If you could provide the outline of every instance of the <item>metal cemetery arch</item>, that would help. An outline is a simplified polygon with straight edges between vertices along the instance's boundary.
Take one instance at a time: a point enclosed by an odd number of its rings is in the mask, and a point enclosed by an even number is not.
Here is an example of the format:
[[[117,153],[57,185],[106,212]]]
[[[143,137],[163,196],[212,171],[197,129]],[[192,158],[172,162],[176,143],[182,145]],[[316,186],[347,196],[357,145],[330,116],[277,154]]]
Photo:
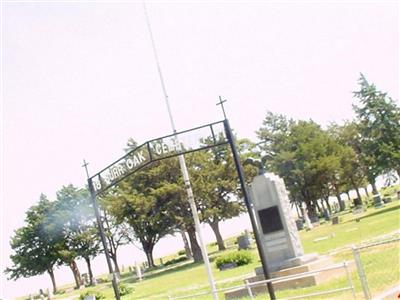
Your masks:
[[[244,197],[245,204],[248,211],[264,273],[266,279],[270,278],[264,253],[261,247],[261,241],[245,183],[244,175],[228,119],[209,124],[148,141],[132,150],[122,157],[88,179],[88,183],[102,242],[104,249],[110,274],[112,275],[112,283],[116,299],[119,300],[120,298],[116,277],[109,257],[108,248],[101,219],[98,205],[96,200],[96,196],[102,193],[130,175],[156,161],[181,155],[192,152],[211,148],[226,144],[230,145],[241,186]],[[196,140],[197,145],[186,147],[181,141],[188,137],[194,133],[203,133],[205,138],[211,136],[212,140],[207,144],[201,144]],[[271,299],[275,299],[274,291],[271,283],[268,283],[268,290]]]

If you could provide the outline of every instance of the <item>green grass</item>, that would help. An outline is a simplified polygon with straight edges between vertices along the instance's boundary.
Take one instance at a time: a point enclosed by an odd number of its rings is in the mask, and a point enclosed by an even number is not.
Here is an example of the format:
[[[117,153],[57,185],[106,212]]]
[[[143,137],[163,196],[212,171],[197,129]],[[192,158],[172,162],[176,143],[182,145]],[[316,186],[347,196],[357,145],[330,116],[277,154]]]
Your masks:
[[[350,249],[351,245],[373,240],[379,236],[398,231],[400,227],[400,202],[396,201],[385,205],[383,208],[376,209],[372,207],[362,214],[354,215],[350,212],[339,214],[340,221],[339,225],[333,225],[329,222],[324,223],[310,231],[301,231],[300,236],[306,253],[313,253],[326,254],[339,249],[334,255],[335,261],[353,260]],[[209,286],[204,265],[187,262],[183,262],[168,268],[158,269],[146,273],[144,281],[138,282],[127,272],[122,275],[122,281],[135,289],[133,293],[121,298],[125,300],[134,299],[166,299],[170,296],[178,296],[189,295],[209,290]],[[379,251],[371,250],[361,252],[361,257],[365,264],[368,280],[375,283],[370,286],[372,292],[376,292],[393,285],[399,281],[399,252],[400,244],[379,247]],[[258,259],[251,264],[223,271],[219,271],[216,267],[214,261],[217,256],[235,251],[237,247],[234,243],[235,238],[230,238],[228,243],[232,248],[218,253],[216,245],[208,245],[213,275],[217,283],[217,288],[230,287],[243,284],[243,279],[237,278],[247,274],[254,274],[254,268],[261,265]],[[276,292],[278,298],[326,290],[346,286],[346,278],[342,277],[316,286]],[[111,284],[108,282],[89,289],[103,292],[109,300],[114,298]],[[347,299],[352,297],[350,292],[340,293],[317,298],[336,299]],[[81,290],[61,295],[56,295],[53,299],[63,299],[85,292]],[[352,277],[358,294],[361,295],[361,289],[356,272],[352,270]],[[176,254],[163,258],[163,262],[176,257]],[[195,299],[210,299],[210,295]],[[253,249],[253,253],[257,259],[257,251]],[[256,299],[266,299],[264,296]],[[219,298],[223,299],[222,292]],[[388,277],[388,273],[394,275]],[[327,239],[317,240],[328,237]]]

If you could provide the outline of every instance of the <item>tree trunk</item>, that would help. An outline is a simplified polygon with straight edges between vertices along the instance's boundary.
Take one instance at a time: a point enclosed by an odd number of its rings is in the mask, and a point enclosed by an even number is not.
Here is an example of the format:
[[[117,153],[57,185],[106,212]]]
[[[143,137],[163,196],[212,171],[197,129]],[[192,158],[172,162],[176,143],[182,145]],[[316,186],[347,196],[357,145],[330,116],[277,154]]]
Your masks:
[[[189,244],[188,240],[184,231],[182,230],[178,231],[180,232],[184,245],[184,249],[185,249],[186,256],[188,259],[192,259],[193,258]]]
[[[360,196],[359,188],[355,183],[354,179],[352,177],[351,180],[352,185],[356,192],[357,196],[358,197],[360,201],[362,201],[361,194]]]
[[[320,205],[319,205],[317,200],[314,200],[313,203],[314,203],[314,207],[318,210],[319,213],[322,213],[322,209],[320,207]]]
[[[372,193],[373,195],[377,195],[378,193],[377,187],[376,186],[375,181],[371,182],[370,183],[372,187]]]
[[[349,191],[346,191],[347,196],[349,201],[351,201],[351,197],[350,196]]]
[[[357,187],[355,188],[357,195],[357,196],[361,202],[362,200],[361,195],[358,188]]]
[[[330,214],[332,214],[331,206],[330,206],[329,202],[329,198],[327,197],[324,199],[327,207]]]
[[[91,265],[90,258],[88,257],[83,258],[85,259],[87,265],[89,277],[90,285],[93,286],[93,275]]]
[[[120,275],[120,271],[117,259],[117,255],[115,251],[111,256],[111,258],[114,264],[114,269],[117,274]]]
[[[367,196],[368,198],[369,196],[368,188],[366,187],[364,187],[364,190]]]
[[[213,231],[215,235],[217,242],[219,252],[220,251],[225,250],[226,248],[224,244],[224,241],[221,235],[219,227],[219,221],[213,221],[209,223],[209,224]]]
[[[339,184],[334,183],[334,186],[336,197],[338,201],[340,211],[344,211],[345,209],[345,204],[343,200],[342,201],[340,193],[340,189],[338,185]]]
[[[300,211],[297,201],[296,201],[294,202],[293,202],[295,206],[297,214],[299,219],[301,218],[301,211],[300,213],[301,209]]]
[[[340,211],[344,211],[345,209],[345,203],[341,198],[341,196],[339,192],[338,194],[337,192],[336,197],[338,201]]]
[[[154,262],[153,253],[154,243],[143,240],[142,239],[141,243],[146,256],[149,267],[150,268],[154,268],[155,266]]]
[[[57,288],[55,278],[54,272],[52,268],[50,269],[47,270],[47,271],[49,275],[51,278],[53,288],[53,292],[54,294],[57,293]]]
[[[195,230],[194,226],[191,225],[187,227],[187,230],[189,238],[193,256],[194,262],[203,262],[203,258],[202,256],[201,249],[197,241]]]
[[[150,268],[154,268],[155,266],[152,252],[150,251],[145,251],[146,256],[149,267]]]
[[[81,276],[79,270],[75,261],[76,260],[72,260],[69,265],[73,273],[76,285],[76,289],[79,289],[81,285]]]

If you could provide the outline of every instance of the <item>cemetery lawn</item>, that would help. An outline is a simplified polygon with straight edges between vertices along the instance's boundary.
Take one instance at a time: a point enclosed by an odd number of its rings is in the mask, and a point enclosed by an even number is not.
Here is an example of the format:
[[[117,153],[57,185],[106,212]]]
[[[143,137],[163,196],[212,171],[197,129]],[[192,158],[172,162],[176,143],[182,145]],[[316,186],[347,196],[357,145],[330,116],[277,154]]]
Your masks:
[[[400,201],[396,200],[378,209],[371,207],[361,214],[355,215],[349,211],[339,214],[339,224],[333,225],[329,222],[324,223],[310,231],[299,231],[305,253],[333,254],[335,261],[352,260],[351,245],[374,241],[383,237],[400,236]],[[121,281],[127,285],[134,288],[134,292],[122,297],[122,299],[166,299],[170,296],[174,297],[198,293],[209,290],[204,264],[196,264],[189,262],[184,262],[145,273],[145,279],[139,282],[127,272],[122,274]],[[226,239],[227,244],[232,246],[227,250],[218,253],[216,245],[208,245],[213,274],[217,284],[217,288],[230,287],[243,284],[243,277],[250,274],[254,274],[254,268],[261,265],[257,258],[251,264],[220,272],[216,267],[214,262],[215,258],[231,251],[236,251],[236,246],[233,242],[235,238]],[[399,269],[398,247],[394,249],[384,249],[385,252],[373,253],[369,254],[377,266],[389,265]],[[90,288],[65,294],[54,295],[54,299],[74,299],[87,290],[94,290],[102,292],[109,299],[114,299],[113,292],[110,282],[100,284],[95,288]],[[301,289],[302,293],[309,293],[337,287],[344,287],[347,281],[344,277],[317,286]],[[298,295],[300,290],[290,290],[276,293],[278,297]],[[352,273],[353,281],[356,287],[357,293],[362,292],[354,270]],[[326,295],[327,299],[335,298],[335,295]],[[210,299],[210,296],[195,298],[198,299]],[[258,257],[256,249],[253,249],[254,257]],[[376,272],[376,279],[379,279],[379,272]],[[258,298],[265,300],[265,296]],[[169,255],[168,259],[174,258]],[[222,293],[220,298],[224,299]]]

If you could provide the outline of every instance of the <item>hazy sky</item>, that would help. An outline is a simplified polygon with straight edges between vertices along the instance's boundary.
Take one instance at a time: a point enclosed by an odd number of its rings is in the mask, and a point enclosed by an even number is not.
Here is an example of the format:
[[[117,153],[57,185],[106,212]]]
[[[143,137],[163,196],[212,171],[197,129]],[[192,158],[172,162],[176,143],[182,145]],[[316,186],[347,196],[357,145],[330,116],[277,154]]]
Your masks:
[[[141,3],[20,3],[9,1],[3,3],[2,28],[3,128],[2,196],[2,264],[9,267],[9,239],[15,229],[23,225],[24,213],[44,193],[54,200],[55,191],[70,183],[80,186],[85,185],[85,174],[81,165],[84,157],[89,163],[90,173],[96,172],[121,156],[128,136],[140,142],[172,133],[157,72]],[[254,131],[260,127],[267,110],[298,119],[312,119],[323,125],[352,118],[352,91],[356,90],[360,72],[395,99],[399,99],[399,7],[396,1],[338,3],[252,2],[247,3],[235,1],[202,4],[198,1],[162,3],[147,4],[176,126],[182,130],[222,119],[221,110],[215,106],[219,94],[228,99],[226,110],[232,126],[240,136],[255,138]],[[35,280],[24,280],[23,291],[18,284],[2,281],[5,299],[22,292],[39,289]],[[41,281],[50,284],[46,275]]]

